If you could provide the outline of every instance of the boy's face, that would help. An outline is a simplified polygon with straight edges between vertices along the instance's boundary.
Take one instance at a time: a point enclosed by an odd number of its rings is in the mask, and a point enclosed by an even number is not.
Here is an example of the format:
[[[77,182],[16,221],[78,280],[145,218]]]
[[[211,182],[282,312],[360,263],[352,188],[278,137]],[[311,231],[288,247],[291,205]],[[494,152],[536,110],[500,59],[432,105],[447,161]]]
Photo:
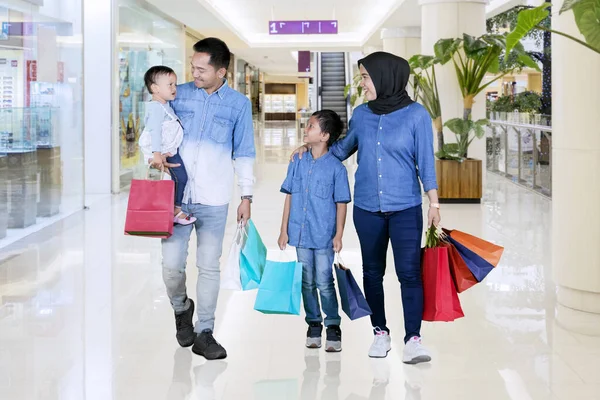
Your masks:
[[[321,142],[327,142],[329,139],[329,133],[323,133],[321,129],[319,124],[319,120],[315,116],[311,116],[305,129],[305,132],[303,138],[304,143],[309,144],[317,144]]]
[[[174,100],[176,95],[177,89],[176,90],[177,80],[177,76],[174,74],[164,74],[157,77],[156,82],[152,86],[152,94],[158,96],[166,101],[170,101]]]

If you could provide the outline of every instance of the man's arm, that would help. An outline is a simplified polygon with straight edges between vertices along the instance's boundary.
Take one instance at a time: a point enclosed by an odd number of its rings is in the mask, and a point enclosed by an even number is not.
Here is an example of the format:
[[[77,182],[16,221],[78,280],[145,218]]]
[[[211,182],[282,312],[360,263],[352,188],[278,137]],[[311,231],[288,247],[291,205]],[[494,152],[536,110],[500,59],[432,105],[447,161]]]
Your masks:
[[[247,100],[234,125],[233,138],[233,145],[232,158],[234,161],[234,169],[238,179],[238,184],[242,196],[250,196],[253,194],[254,176],[253,172],[254,162],[256,155],[255,147],[251,105],[249,100]]]

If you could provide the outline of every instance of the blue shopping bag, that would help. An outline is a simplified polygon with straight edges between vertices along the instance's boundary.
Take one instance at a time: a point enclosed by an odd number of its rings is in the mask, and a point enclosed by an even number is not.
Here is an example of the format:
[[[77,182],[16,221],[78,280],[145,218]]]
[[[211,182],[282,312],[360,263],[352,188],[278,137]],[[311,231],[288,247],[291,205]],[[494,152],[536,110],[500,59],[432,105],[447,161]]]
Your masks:
[[[240,254],[240,277],[243,290],[249,290],[258,288],[262,277],[266,262],[266,258],[267,250],[252,220],[248,220],[244,230],[246,238]]]
[[[454,239],[449,235],[447,235],[444,240],[446,240],[455,246],[459,254],[477,281],[481,282],[495,267],[483,258],[460,243]]]
[[[278,262],[268,260],[266,264],[255,302],[254,309],[266,314],[285,314],[300,315],[300,310],[302,283],[302,264],[296,261],[286,262]]]
[[[373,314],[361,290],[353,276],[352,272],[343,265],[338,256],[338,261],[336,262],[334,267],[336,274],[342,309],[347,316],[352,320],[358,319]]]

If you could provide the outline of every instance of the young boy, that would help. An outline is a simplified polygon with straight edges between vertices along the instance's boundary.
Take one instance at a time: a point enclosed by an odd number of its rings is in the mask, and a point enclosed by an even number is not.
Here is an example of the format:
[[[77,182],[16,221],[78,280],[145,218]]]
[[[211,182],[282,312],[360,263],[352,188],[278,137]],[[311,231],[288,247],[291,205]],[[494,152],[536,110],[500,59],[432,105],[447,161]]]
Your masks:
[[[183,134],[183,129],[173,110],[167,102],[175,100],[176,92],[177,76],[171,68],[164,66],[154,66],[147,71],[144,77],[146,87],[152,96],[152,100],[146,104],[145,127],[139,140],[140,149],[152,167],[163,170],[163,156],[167,162],[180,165],[169,169],[170,176],[175,183],[174,224],[189,225],[196,221],[196,217],[191,217],[182,212],[182,203],[188,178],[181,157],[178,153],[178,147],[182,144]]]
[[[296,247],[298,260],[303,266],[302,294],[308,327],[306,346],[310,348],[320,348],[323,320],[317,294],[318,288],[325,318],[326,332],[326,352],[341,352],[341,340],[340,319],[332,269],[334,253],[342,250],[342,240],[348,204],[351,200],[347,172],[344,166],[328,149],[339,137],[343,129],[343,123],[338,114],[330,110],[322,110],[314,113],[309,120],[304,135],[304,142],[312,149],[300,160],[297,155],[289,166],[287,176],[281,188],[281,192],[286,193],[286,197],[280,236],[278,241],[279,247],[283,250],[287,244]]]

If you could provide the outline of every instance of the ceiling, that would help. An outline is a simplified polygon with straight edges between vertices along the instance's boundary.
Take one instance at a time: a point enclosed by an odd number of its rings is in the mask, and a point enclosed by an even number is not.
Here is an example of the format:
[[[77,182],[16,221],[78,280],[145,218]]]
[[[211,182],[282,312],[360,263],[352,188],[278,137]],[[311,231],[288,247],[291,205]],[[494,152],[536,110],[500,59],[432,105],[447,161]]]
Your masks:
[[[214,36],[226,40],[233,53],[267,73],[277,75],[295,75],[297,68],[297,62],[293,55],[294,51],[302,50],[323,51],[359,51],[365,46],[381,46],[380,32],[382,28],[420,26],[421,18],[420,7],[417,0],[305,0],[301,1],[285,0],[146,0],[161,11],[207,37]],[[335,35],[268,35],[269,20],[305,20],[327,20],[331,19],[339,21],[339,33]],[[524,0],[493,0],[488,7],[488,13],[492,13],[496,10],[509,8]]]

